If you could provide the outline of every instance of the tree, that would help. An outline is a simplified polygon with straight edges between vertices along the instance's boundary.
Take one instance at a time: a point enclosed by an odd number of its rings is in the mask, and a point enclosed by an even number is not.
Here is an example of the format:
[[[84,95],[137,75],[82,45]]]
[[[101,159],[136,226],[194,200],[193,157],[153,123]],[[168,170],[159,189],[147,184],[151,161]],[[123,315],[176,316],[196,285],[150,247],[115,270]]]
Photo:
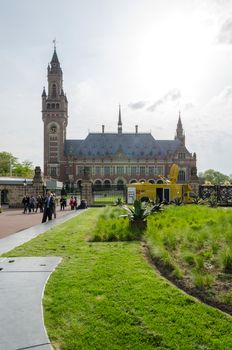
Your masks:
[[[220,184],[225,182],[226,181],[230,181],[230,176],[223,174],[220,172],[213,169],[209,169],[204,172],[199,173],[199,177],[201,177],[205,179],[205,181],[208,181],[212,183],[213,184]]]
[[[25,161],[24,161],[20,164],[21,163],[17,163],[14,169],[14,172],[13,172],[15,176],[24,177],[32,178],[34,174],[33,163],[27,160]]]
[[[21,163],[17,161],[19,160],[10,153],[6,152],[0,152],[0,176],[9,176],[11,175],[15,176],[32,178],[34,173],[33,166],[32,162],[27,160],[26,160]]]
[[[0,175],[3,176],[7,176],[12,174],[13,172],[13,170],[17,163],[17,158],[12,155],[11,153],[5,152],[0,152]]]

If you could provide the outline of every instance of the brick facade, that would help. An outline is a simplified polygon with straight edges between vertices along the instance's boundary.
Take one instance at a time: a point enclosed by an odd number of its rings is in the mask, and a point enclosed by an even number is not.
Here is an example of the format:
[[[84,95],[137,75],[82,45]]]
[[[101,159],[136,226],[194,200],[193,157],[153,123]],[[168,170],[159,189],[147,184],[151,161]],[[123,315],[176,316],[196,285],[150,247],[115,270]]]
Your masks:
[[[42,99],[42,117],[44,124],[44,172],[45,176],[50,176],[59,180],[73,188],[79,186],[83,179],[83,168],[87,166],[90,170],[90,181],[94,184],[99,184],[106,185],[124,183],[124,184],[137,181],[145,181],[156,182],[162,177],[168,177],[169,171],[172,164],[175,163],[179,165],[179,181],[184,182],[197,183],[196,154],[188,151],[185,145],[185,138],[180,115],[178,120],[176,132],[175,136],[173,140],[155,140],[152,135],[138,132],[138,126],[135,127],[135,132],[129,133],[123,133],[121,111],[119,107],[118,126],[117,133],[105,133],[105,129],[102,125],[102,132],[89,134],[84,140],[66,140],[66,130],[68,122],[68,102],[62,86],[63,79],[63,75],[55,48],[48,70],[48,95],[43,88]]]

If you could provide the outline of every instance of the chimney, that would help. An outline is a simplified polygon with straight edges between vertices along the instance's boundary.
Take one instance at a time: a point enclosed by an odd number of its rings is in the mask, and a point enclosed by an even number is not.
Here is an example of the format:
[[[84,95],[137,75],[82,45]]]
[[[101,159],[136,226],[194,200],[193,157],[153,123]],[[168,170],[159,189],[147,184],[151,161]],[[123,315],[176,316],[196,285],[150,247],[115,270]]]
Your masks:
[[[138,134],[138,125],[135,125],[135,133]]]
[[[102,125],[102,132],[104,135],[105,126],[106,125]]]

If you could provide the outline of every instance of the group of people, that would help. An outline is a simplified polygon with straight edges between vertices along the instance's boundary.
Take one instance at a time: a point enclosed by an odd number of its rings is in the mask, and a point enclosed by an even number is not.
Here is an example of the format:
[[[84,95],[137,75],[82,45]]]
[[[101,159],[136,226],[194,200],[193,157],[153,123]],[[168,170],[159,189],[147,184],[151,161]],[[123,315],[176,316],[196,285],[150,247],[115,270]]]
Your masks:
[[[23,212],[24,214],[28,212],[29,213],[34,212],[38,213],[37,212],[39,208],[40,212],[43,212],[43,206],[45,197],[40,196],[40,195],[36,197],[32,195],[30,196],[24,196],[22,202],[24,210]]]
[[[38,208],[42,214],[43,213],[42,223],[46,222],[48,218],[48,220],[52,220],[52,216],[56,217],[56,205],[59,203],[58,200],[53,193],[49,190],[47,190],[47,193],[45,197],[41,196],[40,195],[36,197],[32,195],[30,196],[24,196],[22,203],[24,208],[23,212],[24,214],[27,213],[36,212],[37,214]],[[87,208],[87,204],[85,200],[81,200],[80,204],[78,205],[77,197],[75,196],[71,196],[69,203],[71,210],[83,209]],[[63,196],[60,199],[60,209],[61,211],[65,210],[65,209],[67,205],[67,198]]]

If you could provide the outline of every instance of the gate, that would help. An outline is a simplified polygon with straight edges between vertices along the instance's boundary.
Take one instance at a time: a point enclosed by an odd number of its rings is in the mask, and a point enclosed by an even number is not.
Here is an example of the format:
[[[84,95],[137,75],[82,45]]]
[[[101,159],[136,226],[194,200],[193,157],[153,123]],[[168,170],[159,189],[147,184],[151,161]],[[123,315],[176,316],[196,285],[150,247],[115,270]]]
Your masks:
[[[115,203],[118,199],[121,199],[125,204],[127,197],[127,189],[126,185],[125,185],[119,184],[121,185],[109,185],[111,186],[93,185],[92,191],[93,189],[93,204],[98,205],[111,205]]]

